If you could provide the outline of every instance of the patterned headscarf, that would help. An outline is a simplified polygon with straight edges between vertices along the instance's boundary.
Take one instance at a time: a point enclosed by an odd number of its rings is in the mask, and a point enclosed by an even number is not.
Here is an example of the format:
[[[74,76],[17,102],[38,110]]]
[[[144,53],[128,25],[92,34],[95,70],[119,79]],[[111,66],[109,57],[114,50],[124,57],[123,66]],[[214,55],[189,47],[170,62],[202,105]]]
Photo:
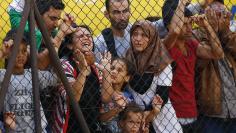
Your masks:
[[[145,20],[141,20],[134,23],[130,31],[131,45],[130,49],[128,51],[126,56],[128,60],[134,64],[137,72],[141,74],[145,73],[143,72],[158,74],[169,64],[173,61],[172,60],[167,50],[161,41],[159,37],[157,28],[149,21]],[[137,28],[140,27],[148,37],[149,39],[148,45],[146,49],[140,52],[136,51],[133,49],[132,40],[132,36],[135,29]]]

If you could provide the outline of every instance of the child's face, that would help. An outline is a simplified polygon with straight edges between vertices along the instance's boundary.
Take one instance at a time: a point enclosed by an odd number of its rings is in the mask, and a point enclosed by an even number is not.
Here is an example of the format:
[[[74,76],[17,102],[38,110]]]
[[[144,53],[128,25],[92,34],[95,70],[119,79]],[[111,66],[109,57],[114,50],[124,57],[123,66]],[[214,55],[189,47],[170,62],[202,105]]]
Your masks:
[[[127,119],[121,122],[122,133],[138,133],[140,129],[142,121],[142,113],[138,112],[138,113],[133,112],[129,112],[127,115]]]
[[[21,42],[19,48],[18,54],[17,55],[15,64],[15,68],[22,69],[23,68],[24,70],[24,65],[26,64],[27,58],[27,47],[25,43],[23,42]]]
[[[114,60],[111,65],[111,75],[112,83],[115,84],[123,84],[124,82],[128,82],[129,78],[129,76],[127,74],[127,68],[124,62],[120,60]]]

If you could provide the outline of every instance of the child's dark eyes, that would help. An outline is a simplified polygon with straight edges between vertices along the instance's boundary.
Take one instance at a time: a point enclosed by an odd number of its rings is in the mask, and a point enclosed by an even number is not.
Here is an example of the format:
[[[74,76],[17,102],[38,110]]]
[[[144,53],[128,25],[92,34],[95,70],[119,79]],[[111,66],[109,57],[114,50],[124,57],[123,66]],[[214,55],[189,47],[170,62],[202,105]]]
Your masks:
[[[122,68],[115,68],[115,66],[111,66],[111,70],[115,70],[116,69],[118,73],[119,72],[123,72],[124,70]]]
[[[120,68],[119,67],[117,71],[119,72],[121,72],[124,71]]]
[[[111,70],[114,70],[116,68],[113,66],[111,66]]]

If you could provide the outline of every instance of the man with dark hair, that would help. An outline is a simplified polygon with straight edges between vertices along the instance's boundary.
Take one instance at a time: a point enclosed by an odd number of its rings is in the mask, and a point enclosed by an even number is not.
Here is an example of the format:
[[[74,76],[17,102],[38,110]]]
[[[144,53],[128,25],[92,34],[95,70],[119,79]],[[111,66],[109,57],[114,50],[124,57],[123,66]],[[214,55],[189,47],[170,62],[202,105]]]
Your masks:
[[[73,22],[73,18],[69,15],[64,15],[66,16],[62,19],[64,20],[60,26],[59,25],[59,23],[58,23],[61,18],[61,14],[65,7],[61,0],[37,0],[37,5],[40,13],[45,23],[45,25],[51,35],[53,39],[54,46],[57,50],[58,49],[65,35],[71,33],[74,29],[70,26]],[[20,23],[22,16],[23,9],[25,4],[25,0],[13,0],[11,4],[9,6],[8,13],[10,17],[11,28],[17,28],[20,24]],[[41,69],[45,69],[48,66],[49,62],[48,51],[43,44],[42,35],[41,31],[37,28],[35,30],[36,38],[36,42],[37,48],[39,52],[38,57],[38,62],[40,62],[38,67]],[[24,29],[27,36],[29,36],[29,26],[27,22],[25,29]],[[59,28],[57,32],[56,28]]]
[[[210,60],[198,60],[198,67],[197,71],[200,77],[199,80],[199,93],[198,95],[199,111],[202,116],[200,120],[201,120],[203,133],[220,133],[224,132],[231,133],[235,133],[236,131],[236,78],[235,80],[236,74],[236,33],[231,31],[229,27],[230,25],[230,18],[231,14],[225,6],[225,5],[219,2],[213,2],[206,8],[208,8],[214,11],[214,13],[208,16],[209,22],[214,28],[218,38],[220,39],[220,43],[223,49],[225,57],[219,60],[214,59]],[[200,28],[195,31],[196,38],[202,43],[206,43],[209,42],[208,33]]]
[[[58,22],[60,19],[61,12],[64,10],[64,6],[65,7],[63,3],[57,0],[49,0],[51,1],[45,0],[37,0],[37,5],[40,12],[44,20],[49,33],[52,33],[58,26]],[[25,1],[23,0],[13,0],[9,7],[9,13],[11,25],[11,28],[16,28],[19,26],[22,16],[23,9],[25,4]],[[39,49],[42,42],[42,37],[41,33],[37,28],[36,33],[36,38],[37,48]],[[29,32],[29,28],[28,23],[27,26],[25,28],[25,32]]]
[[[174,69],[173,82],[170,91],[169,95],[174,108],[175,108],[178,119],[182,126],[184,133],[193,133],[198,131],[196,129],[197,109],[195,97],[194,76],[196,60],[197,57],[209,59],[221,59],[224,55],[218,39],[214,31],[209,23],[205,20],[204,16],[192,17],[192,13],[185,6],[191,1],[187,0],[179,0],[175,1],[171,0],[166,0],[163,7],[162,6],[163,21],[169,32],[167,36],[171,38],[171,40],[168,40],[168,44],[169,52],[176,64]],[[206,45],[203,45],[194,39],[192,35],[192,26],[193,22],[204,28],[207,31],[210,42]],[[210,9],[207,13],[208,15],[212,13]],[[176,23],[171,23],[173,19]]]
[[[105,2],[106,10],[104,13],[105,17],[110,21],[111,25],[111,27],[103,30],[101,35],[98,36],[95,40],[95,52],[97,53],[96,58],[97,56],[97,61],[100,62],[101,57],[97,54],[100,53],[104,53],[105,51],[109,51],[112,55],[114,57],[125,57],[126,51],[128,50],[129,46],[130,39],[129,32],[131,25],[129,24],[130,12],[130,4],[129,0],[106,0]]]

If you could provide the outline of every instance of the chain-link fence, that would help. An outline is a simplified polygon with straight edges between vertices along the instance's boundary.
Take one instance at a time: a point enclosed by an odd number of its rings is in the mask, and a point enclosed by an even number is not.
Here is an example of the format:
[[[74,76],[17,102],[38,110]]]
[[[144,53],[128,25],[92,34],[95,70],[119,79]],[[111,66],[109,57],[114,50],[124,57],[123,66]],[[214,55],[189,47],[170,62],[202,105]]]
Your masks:
[[[84,133],[89,132],[116,133],[146,133],[150,132],[165,133],[236,133],[236,32],[236,25],[235,18],[236,0],[161,0],[157,1],[153,0],[144,1],[138,0],[106,0],[102,1],[90,0],[35,0],[36,4],[30,0],[9,0],[0,2],[0,40],[2,44],[0,51],[1,67],[0,73],[1,93],[0,132],[20,132],[29,133],[33,132],[64,133]],[[33,54],[32,50],[38,50],[37,54]],[[34,29],[34,21],[33,17],[37,21]],[[25,27],[23,23],[28,19]],[[35,4],[39,8],[34,8]]]

